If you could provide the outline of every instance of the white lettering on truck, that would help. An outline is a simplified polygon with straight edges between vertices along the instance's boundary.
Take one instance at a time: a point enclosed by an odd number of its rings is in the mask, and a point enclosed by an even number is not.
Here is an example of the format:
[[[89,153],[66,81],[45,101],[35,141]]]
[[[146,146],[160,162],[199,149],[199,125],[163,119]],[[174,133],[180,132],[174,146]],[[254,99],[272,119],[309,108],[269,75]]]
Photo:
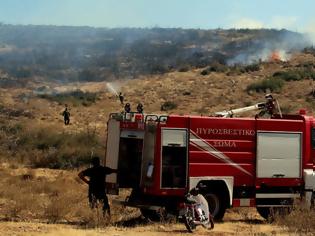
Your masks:
[[[247,129],[225,129],[207,128],[197,128],[196,130],[196,134],[201,135],[223,135],[240,136],[255,136],[255,130]]]

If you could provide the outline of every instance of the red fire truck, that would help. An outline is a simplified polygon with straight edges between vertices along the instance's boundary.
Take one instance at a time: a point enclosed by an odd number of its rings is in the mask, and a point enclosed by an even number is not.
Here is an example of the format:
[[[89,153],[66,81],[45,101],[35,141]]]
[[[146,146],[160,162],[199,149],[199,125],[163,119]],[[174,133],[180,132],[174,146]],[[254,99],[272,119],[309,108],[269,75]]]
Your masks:
[[[256,207],[261,216],[267,218],[275,209],[282,209],[292,206],[294,199],[302,197],[310,206],[314,199],[315,181],[314,163],[315,155],[315,119],[311,116],[307,116],[304,109],[295,115],[274,115],[270,118],[254,117],[256,118],[229,118],[224,116],[233,114],[233,111],[220,113],[221,117],[167,115],[148,115],[133,113],[119,113],[111,114],[108,122],[107,145],[105,164],[112,168],[118,169],[120,173],[108,176],[106,181],[109,193],[118,194],[118,188],[131,188],[132,192],[124,204],[131,206],[138,207],[145,216],[153,217],[157,209],[162,208],[175,213],[178,204],[189,190],[200,184],[204,186],[202,193],[208,201],[210,210],[216,219],[222,219],[227,208],[234,207]],[[265,106],[263,102],[251,107],[259,109]]]

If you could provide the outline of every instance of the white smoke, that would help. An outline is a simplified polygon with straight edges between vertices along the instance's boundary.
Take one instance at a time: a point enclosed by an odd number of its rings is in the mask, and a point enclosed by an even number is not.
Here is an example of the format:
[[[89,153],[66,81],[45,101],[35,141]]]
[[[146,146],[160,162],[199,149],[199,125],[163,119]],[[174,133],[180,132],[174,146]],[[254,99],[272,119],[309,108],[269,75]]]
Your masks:
[[[293,16],[273,16],[267,21],[260,21],[256,19],[246,17],[234,18],[232,23],[230,24],[233,28],[244,29],[258,29],[265,28],[266,37],[273,32],[271,30],[279,30],[280,36],[273,40],[265,40],[265,41],[258,39],[252,41],[246,50],[242,51],[233,58],[227,61],[227,65],[240,64],[251,64],[266,61],[286,61],[290,59],[292,52],[301,50],[311,45],[310,41],[315,42],[315,23],[308,26],[307,30],[303,30],[309,33],[307,38],[301,34],[297,33],[297,30],[302,31],[302,27],[298,27],[297,17]],[[295,32],[284,30],[285,29],[293,29]]]
[[[279,59],[282,61],[286,61],[290,60],[291,56],[291,54],[284,50],[277,50],[278,56],[279,54]]]
[[[306,35],[311,42],[314,47],[315,43],[315,19],[314,21],[309,23],[305,28],[304,31]]]
[[[233,28],[240,29],[260,29],[264,27],[264,24],[261,22],[253,19],[247,18],[240,18],[231,24],[232,29]]]

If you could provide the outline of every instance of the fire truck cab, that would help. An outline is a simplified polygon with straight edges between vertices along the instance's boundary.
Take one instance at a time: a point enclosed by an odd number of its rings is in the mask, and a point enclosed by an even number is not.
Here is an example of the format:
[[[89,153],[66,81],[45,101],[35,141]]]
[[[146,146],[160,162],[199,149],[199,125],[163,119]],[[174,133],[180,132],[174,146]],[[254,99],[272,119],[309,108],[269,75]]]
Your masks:
[[[156,115],[146,115],[138,113],[114,113],[110,115],[107,126],[107,144],[105,165],[119,170],[118,174],[107,176],[107,189],[109,193],[118,194],[118,188],[131,188],[132,192],[125,204],[140,208],[144,216],[151,216],[159,207],[171,212],[176,212],[177,205],[188,191],[199,184],[206,186],[201,190],[209,204],[210,211],[216,219],[222,219],[227,208],[234,207],[256,207],[259,213],[266,218],[276,209],[288,208],[292,206],[294,199],[303,197],[308,205],[312,204],[314,198],[315,184],[314,159],[315,155],[315,119],[301,110],[300,114],[275,116],[271,118],[232,118],[201,116]]]

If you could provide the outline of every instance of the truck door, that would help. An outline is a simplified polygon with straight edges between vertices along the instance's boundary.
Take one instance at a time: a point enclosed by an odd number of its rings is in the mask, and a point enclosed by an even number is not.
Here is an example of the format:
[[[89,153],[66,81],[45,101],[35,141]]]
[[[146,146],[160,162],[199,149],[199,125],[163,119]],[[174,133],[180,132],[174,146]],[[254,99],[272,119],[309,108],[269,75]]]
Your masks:
[[[143,150],[142,165],[141,170],[142,168],[141,179],[141,186],[144,187],[150,187],[154,184],[153,179],[154,174],[153,174],[156,168],[155,166],[154,168],[154,158],[155,152],[156,134],[157,126],[156,122],[148,122],[145,128],[144,139]]]
[[[106,154],[105,165],[110,168],[117,169],[118,167],[119,144],[120,138],[120,122],[115,119],[110,119],[108,122],[107,127],[107,131],[108,131],[107,135]],[[106,188],[109,194],[118,194],[117,175],[115,174],[111,174],[106,177]]]
[[[109,167],[114,169],[118,169],[118,174],[112,174],[107,176],[106,179],[107,192],[111,194],[118,194],[118,188],[130,188],[139,187],[140,183],[141,171],[141,163],[142,157],[143,141],[144,131],[140,130],[133,130],[123,129],[121,130],[120,126],[120,122],[114,119],[110,119],[108,123],[107,147],[106,150],[106,160],[105,165]]]
[[[257,178],[300,178],[301,174],[302,137],[302,133],[294,132],[257,132]]]
[[[161,142],[162,146],[161,159],[161,188],[173,189],[184,188],[186,187],[187,181],[187,129],[177,129],[163,128],[161,131]]]

